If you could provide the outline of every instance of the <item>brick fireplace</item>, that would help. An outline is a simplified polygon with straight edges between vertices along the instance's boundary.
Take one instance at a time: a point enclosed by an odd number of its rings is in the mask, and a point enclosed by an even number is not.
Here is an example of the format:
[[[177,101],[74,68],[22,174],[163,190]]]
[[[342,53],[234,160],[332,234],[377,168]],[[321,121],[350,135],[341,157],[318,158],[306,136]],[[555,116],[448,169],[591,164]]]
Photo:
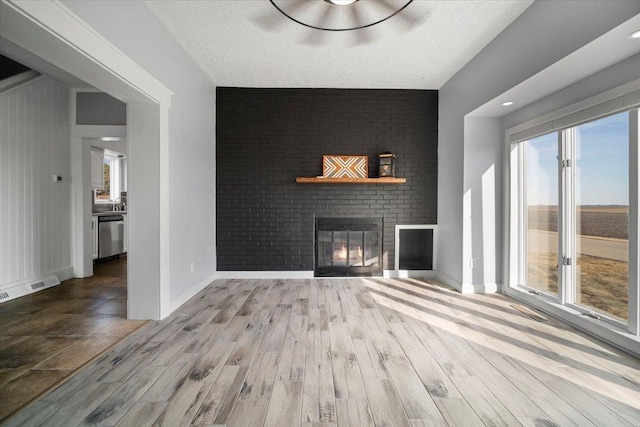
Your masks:
[[[217,271],[305,271],[315,274],[316,248],[314,239],[316,218],[382,218],[380,237],[382,257],[380,269],[394,270],[395,248],[395,226],[401,224],[433,224],[437,222],[438,92],[433,90],[292,89],[234,88],[217,87],[216,181]],[[322,155],[368,155],[369,177],[378,177],[378,154],[392,151],[397,157],[397,176],[407,179],[406,184],[394,185],[354,184],[336,185],[296,184],[296,177],[312,177],[322,174]]]

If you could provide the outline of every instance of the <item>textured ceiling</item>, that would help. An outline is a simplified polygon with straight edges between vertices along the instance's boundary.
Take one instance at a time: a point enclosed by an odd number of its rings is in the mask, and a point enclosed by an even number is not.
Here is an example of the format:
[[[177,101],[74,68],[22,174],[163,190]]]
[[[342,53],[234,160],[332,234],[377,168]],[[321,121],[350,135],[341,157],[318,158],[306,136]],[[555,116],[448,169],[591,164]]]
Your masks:
[[[291,21],[279,13],[268,0],[240,0],[172,1],[145,1],[150,9],[217,86],[272,87],[387,88],[438,89],[530,5],[532,1],[487,0],[439,1],[415,0],[403,11],[386,21],[365,30],[330,32],[310,29]],[[349,7],[356,7],[365,15],[367,8],[382,7],[375,2],[401,6],[407,1],[385,0],[361,0],[353,6],[333,6],[321,0],[277,0],[280,4],[289,2],[298,15],[310,20],[331,14],[331,22],[340,22]],[[330,12],[326,8],[339,8]]]

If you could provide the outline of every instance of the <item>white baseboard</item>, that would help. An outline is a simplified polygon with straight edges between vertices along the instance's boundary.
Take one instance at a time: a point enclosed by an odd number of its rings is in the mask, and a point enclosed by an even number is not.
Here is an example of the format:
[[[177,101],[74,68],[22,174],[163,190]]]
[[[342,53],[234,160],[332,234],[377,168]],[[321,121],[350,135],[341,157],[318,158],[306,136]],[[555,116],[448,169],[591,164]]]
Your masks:
[[[474,293],[483,293],[487,294],[492,293],[498,293],[501,288],[502,287],[498,284],[494,283],[487,283],[483,284],[477,284],[473,285],[474,287]]]
[[[430,270],[383,270],[383,278],[437,278],[437,272]]]
[[[465,283],[461,284],[460,285],[459,289],[457,289],[460,293],[465,294],[471,294],[475,293],[475,286],[472,284],[463,284]]]
[[[484,284],[471,284],[465,283],[467,284],[461,284],[459,289],[461,293],[474,293],[478,294],[489,293],[494,293],[498,292],[499,287],[496,283]]]
[[[216,273],[216,279],[310,279],[314,278],[314,271],[220,271]],[[388,278],[418,278],[420,277],[433,278],[437,277],[437,272],[430,270],[383,270],[383,277]]]
[[[438,272],[436,276],[438,280],[439,280],[446,285],[464,294],[469,293],[497,293],[501,289],[500,285],[495,283],[475,284],[465,283],[461,283],[443,273]]]
[[[314,278],[314,271],[217,271],[215,278],[218,279],[305,279]]]
[[[198,293],[214,281],[217,276],[215,272],[214,274],[203,280],[195,285],[191,288],[184,292],[176,299],[170,302],[170,311],[167,316],[172,313],[181,306]]]
[[[43,274],[1,285],[0,288],[0,293],[4,298],[0,298],[0,303],[3,303],[7,301],[47,289],[58,285],[62,282],[75,276],[73,267],[68,267],[63,269]],[[39,282],[43,282],[43,285],[33,290],[32,285]]]
[[[447,275],[441,272],[437,272],[436,274],[436,278],[441,282],[446,285],[462,293],[463,293],[469,293],[473,291],[465,288],[463,292],[463,287],[461,283]]]

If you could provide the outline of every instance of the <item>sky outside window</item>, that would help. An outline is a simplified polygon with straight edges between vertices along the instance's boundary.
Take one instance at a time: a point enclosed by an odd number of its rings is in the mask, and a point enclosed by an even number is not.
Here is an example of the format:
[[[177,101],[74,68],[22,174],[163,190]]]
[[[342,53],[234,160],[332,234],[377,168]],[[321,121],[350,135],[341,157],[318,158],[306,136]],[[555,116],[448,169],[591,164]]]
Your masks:
[[[577,191],[580,196],[579,205],[628,205],[629,183],[628,157],[629,143],[628,128],[629,124],[627,111],[615,115],[577,126],[576,173],[576,180],[585,191]],[[527,143],[528,181],[528,204],[546,206],[558,204],[557,166],[557,153],[558,137],[556,132],[531,139]]]
[[[526,143],[527,169],[527,204],[530,206],[554,206],[558,204],[558,178],[557,174],[558,138],[557,133],[552,133],[528,140]]]
[[[579,205],[619,205],[628,206],[629,184],[629,114],[624,112],[581,125],[577,127],[576,163],[578,167],[576,171],[576,183],[579,183],[583,191],[577,190],[580,200],[575,201]]]

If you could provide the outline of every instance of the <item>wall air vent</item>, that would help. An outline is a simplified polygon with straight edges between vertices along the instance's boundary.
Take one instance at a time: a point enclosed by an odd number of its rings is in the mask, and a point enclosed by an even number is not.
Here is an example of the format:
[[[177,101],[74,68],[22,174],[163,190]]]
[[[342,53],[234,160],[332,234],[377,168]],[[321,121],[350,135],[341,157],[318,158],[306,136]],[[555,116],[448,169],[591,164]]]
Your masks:
[[[61,284],[59,278],[55,275],[44,278],[32,278],[32,280],[38,280],[31,283],[22,283],[8,286],[6,291],[0,292],[0,302],[4,303],[5,302],[37,292],[42,291],[46,289]],[[67,278],[67,272],[63,273]]]
[[[30,285],[32,291],[33,290],[38,290],[47,287],[47,288],[56,285],[60,284],[60,282],[57,276],[52,276],[41,280],[43,281],[36,282]]]
[[[42,281],[31,284],[31,289],[34,290],[39,289],[45,287],[45,283]]]
[[[45,286],[49,287],[51,286],[58,285],[61,283],[57,276],[53,276],[43,280]]]

